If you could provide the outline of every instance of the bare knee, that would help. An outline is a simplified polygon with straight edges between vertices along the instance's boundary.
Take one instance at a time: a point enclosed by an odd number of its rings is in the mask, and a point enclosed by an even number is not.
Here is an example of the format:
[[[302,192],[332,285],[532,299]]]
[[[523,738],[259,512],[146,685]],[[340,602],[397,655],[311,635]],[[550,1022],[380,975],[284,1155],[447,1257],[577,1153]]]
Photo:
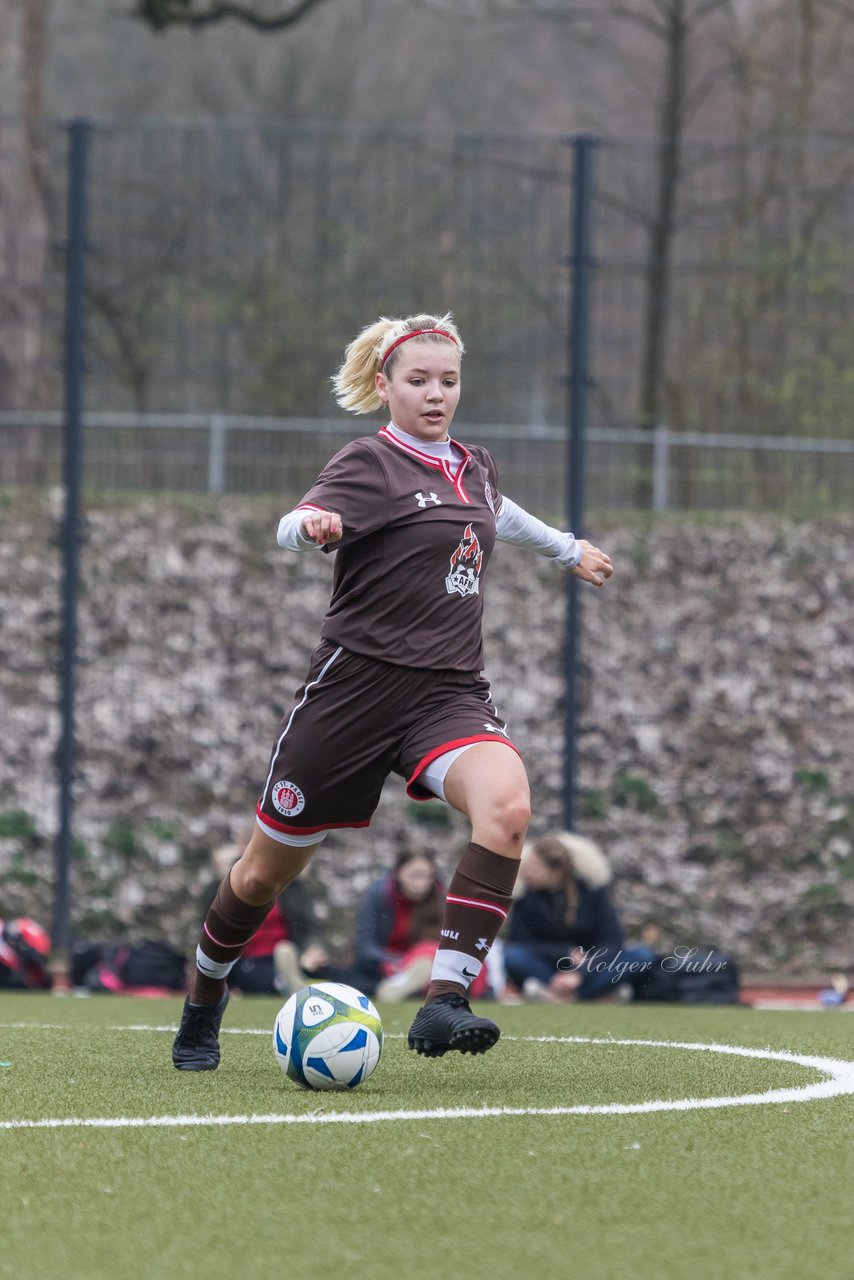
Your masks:
[[[529,793],[525,791],[511,797],[499,811],[499,819],[506,839],[514,845],[518,844],[520,851],[526,835],[531,818],[531,807]]]
[[[530,819],[530,791],[523,764],[517,755],[498,743],[481,743],[473,746],[452,763],[445,780],[445,795],[449,803],[469,817],[472,823],[472,840],[507,857],[519,857]]]
[[[242,867],[238,862],[231,871],[231,886],[238,897],[247,903],[261,905],[276,898],[285,886],[281,882],[281,878],[272,873],[271,869],[249,865]]]
[[[308,864],[316,847],[299,848],[277,843],[274,848],[263,847],[259,849],[253,840],[230,871],[231,886],[236,895],[245,902],[255,905],[262,905],[275,899],[300,873]]]
[[[527,788],[520,787],[494,801],[473,818],[473,837],[475,841],[507,856],[520,856],[531,816],[530,796]]]

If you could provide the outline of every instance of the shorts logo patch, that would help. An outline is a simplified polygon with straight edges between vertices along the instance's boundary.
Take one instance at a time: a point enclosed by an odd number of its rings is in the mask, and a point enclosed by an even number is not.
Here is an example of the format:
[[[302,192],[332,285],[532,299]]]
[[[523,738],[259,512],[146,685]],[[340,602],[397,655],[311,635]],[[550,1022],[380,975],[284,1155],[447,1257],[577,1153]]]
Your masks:
[[[272,802],[277,811],[286,817],[293,817],[301,813],[305,806],[305,797],[300,788],[290,781],[280,781],[275,784],[272,790]]]

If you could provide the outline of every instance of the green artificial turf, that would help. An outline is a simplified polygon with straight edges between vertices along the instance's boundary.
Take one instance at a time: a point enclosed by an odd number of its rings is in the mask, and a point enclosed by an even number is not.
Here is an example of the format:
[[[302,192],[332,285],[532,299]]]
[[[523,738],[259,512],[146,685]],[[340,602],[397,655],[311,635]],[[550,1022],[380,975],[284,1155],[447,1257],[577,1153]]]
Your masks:
[[[851,1280],[854,1270],[850,1217],[853,1097],[643,1114],[436,1116],[327,1124],[339,1114],[555,1107],[734,1096],[808,1085],[826,1076],[802,1065],[670,1047],[617,1044],[625,1039],[715,1043],[854,1060],[854,1020],[847,1014],[641,1006],[483,1007],[502,1024],[503,1038],[488,1055],[427,1060],[406,1051],[404,1038],[415,1005],[384,1007],[385,1050],[374,1076],[351,1094],[307,1094],[284,1079],[268,1039],[278,1001],[235,999],[225,1018],[222,1065],[216,1073],[177,1073],[168,1054],[181,1002],[102,997],[79,1000],[9,994],[0,999],[0,1119],[279,1116],[259,1124],[0,1129],[0,1278],[39,1280],[298,1277],[390,1280],[408,1276],[612,1280],[786,1280],[814,1272],[825,1280]],[[582,1036],[606,1043],[553,1043],[531,1036]],[[313,1115],[325,1122],[284,1122]]]

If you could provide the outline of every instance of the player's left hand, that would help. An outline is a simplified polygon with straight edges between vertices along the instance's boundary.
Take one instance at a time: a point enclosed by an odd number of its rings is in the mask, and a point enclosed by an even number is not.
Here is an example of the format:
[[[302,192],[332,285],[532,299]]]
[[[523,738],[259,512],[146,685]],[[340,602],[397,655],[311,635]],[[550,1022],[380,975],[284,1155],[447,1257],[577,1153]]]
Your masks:
[[[613,573],[613,567],[610,557],[600,549],[582,538],[579,543],[582,549],[582,554],[578,564],[571,569],[571,573],[583,580],[597,587],[604,585],[605,580],[611,577]]]

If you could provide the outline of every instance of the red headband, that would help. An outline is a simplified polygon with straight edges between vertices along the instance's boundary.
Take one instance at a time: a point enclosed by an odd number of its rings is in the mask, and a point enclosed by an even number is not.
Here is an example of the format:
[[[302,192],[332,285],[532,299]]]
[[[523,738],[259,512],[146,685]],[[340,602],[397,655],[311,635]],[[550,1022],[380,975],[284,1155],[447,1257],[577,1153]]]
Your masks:
[[[407,332],[390,345],[381,358],[379,366],[379,370],[381,371],[392,352],[402,343],[414,337],[426,334],[438,334],[445,337],[451,341],[456,345],[458,345],[457,339],[449,332],[436,328],[422,329]]]

